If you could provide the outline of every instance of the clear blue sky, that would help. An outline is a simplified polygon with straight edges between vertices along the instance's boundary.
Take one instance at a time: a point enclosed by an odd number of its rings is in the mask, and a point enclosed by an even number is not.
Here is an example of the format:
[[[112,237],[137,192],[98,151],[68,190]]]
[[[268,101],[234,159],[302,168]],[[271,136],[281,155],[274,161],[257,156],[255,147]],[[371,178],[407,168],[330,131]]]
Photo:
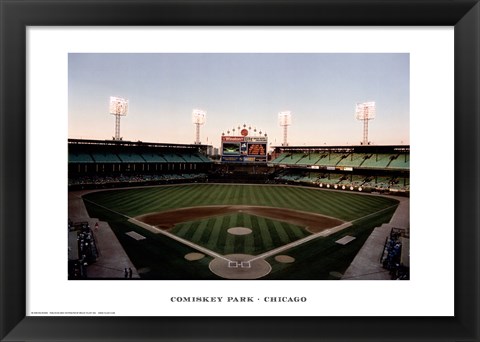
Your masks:
[[[218,53],[102,54],[74,53],[69,55],[69,138],[110,139],[114,136],[115,118],[108,113],[109,96],[117,96],[129,99],[129,114],[121,119],[121,135],[124,140],[193,144],[195,137],[195,127],[192,123],[192,110],[197,107],[206,111],[206,122],[201,129],[201,142],[219,146],[222,133],[244,123],[267,133],[272,146],[281,145],[284,133],[278,122],[278,112],[288,110],[292,112],[292,124],[288,129],[288,145],[357,145],[363,139],[363,123],[354,119],[355,105],[360,102],[376,101],[377,117],[369,122],[369,140],[374,144],[409,144],[409,53],[362,54],[274,53]]]

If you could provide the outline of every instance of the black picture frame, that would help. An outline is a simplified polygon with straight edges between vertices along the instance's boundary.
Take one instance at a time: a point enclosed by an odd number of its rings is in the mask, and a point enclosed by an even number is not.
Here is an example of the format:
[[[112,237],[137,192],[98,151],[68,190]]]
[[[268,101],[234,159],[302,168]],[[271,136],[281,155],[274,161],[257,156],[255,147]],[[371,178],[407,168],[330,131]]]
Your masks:
[[[0,174],[0,248],[0,337],[2,341],[83,341],[106,340],[139,341],[144,340],[167,341],[271,341],[479,341],[479,234],[479,159],[480,7],[478,1],[413,0],[379,1],[347,0],[325,1],[264,0],[256,1],[199,0],[195,1],[143,0],[54,1],[50,0],[0,0],[1,59]],[[183,317],[31,317],[26,315],[26,138],[26,27],[31,26],[63,26],[183,25],[240,25],[387,26],[454,26],[455,52],[455,146],[454,167],[455,205],[454,209],[455,235],[455,317]]]

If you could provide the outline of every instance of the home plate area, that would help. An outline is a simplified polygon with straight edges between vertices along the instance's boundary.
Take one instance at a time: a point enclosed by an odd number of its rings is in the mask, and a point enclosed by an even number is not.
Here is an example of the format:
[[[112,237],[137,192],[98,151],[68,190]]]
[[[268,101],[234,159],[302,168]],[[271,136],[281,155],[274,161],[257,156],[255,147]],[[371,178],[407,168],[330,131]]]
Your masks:
[[[249,261],[229,261],[228,263],[228,267],[231,268],[251,268],[251,262]]]
[[[209,267],[212,272],[221,277],[227,279],[257,279],[269,274],[272,268],[270,264],[263,259],[257,259],[253,260],[255,257],[251,255],[241,254],[230,254],[225,256],[222,258],[216,258],[210,262]]]
[[[210,206],[183,208],[145,214],[134,218],[134,223],[157,233],[162,233],[174,239],[195,249],[201,253],[189,253],[183,256],[187,261],[194,262],[202,259],[207,255],[213,258],[208,265],[211,272],[224,279],[245,280],[259,279],[267,275],[272,271],[272,267],[266,258],[275,256],[275,262],[286,264],[291,264],[295,262],[295,258],[280,253],[320,236],[326,236],[351,225],[351,223],[319,214],[285,208],[275,208],[258,206],[238,205],[214,205]],[[203,245],[208,242],[205,236],[210,232],[205,228],[208,223],[217,229],[212,235],[220,249],[211,250]],[[220,248],[228,243],[232,246],[233,241],[241,241],[245,239],[250,244],[248,249],[235,248]],[[253,228],[257,226],[265,231],[255,236]],[[254,250],[259,251],[259,255],[247,254]],[[273,245],[271,250],[264,249],[264,245]],[[225,250],[232,254],[222,255]],[[139,236],[129,234],[133,239]],[[246,222],[250,223],[246,226],[241,226]],[[250,246],[256,243],[260,246]],[[271,242],[276,238],[276,243]]]

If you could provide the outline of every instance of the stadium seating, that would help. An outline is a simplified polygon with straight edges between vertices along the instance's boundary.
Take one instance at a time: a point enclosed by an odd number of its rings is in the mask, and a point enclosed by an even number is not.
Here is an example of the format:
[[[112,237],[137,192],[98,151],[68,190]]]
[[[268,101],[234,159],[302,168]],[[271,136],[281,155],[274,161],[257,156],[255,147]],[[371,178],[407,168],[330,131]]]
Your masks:
[[[304,154],[290,154],[290,155],[284,158],[281,162],[283,164],[290,165],[294,165],[300,160],[304,157]]]
[[[391,161],[390,156],[389,154],[371,154],[369,155],[365,155],[365,159],[364,159],[363,163],[360,164],[360,167],[365,168],[385,169],[390,162]]]
[[[345,154],[341,153],[323,153],[320,158],[315,164],[315,165],[322,166],[336,166],[343,158]]]
[[[197,182],[206,180],[206,172],[211,171],[212,161],[202,153],[206,152],[206,146],[164,144],[122,141],[108,141],[69,139],[68,152],[69,159],[68,172],[69,190],[92,188],[118,187],[127,186],[131,184],[140,185],[163,184],[175,182]]]
[[[271,161],[272,164],[280,164],[282,161],[283,160],[289,156],[291,155],[287,153],[283,153],[281,154]]]
[[[298,160],[297,165],[313,165],[317,162],[318,162],[321,156],[320,154],[310,153],[312,154],[304,154],[302,158]]]
[[[119,186],[123,183],[160,184],[171,182],[206,181],[233,182],[237,181],[259,183],[277,183],[310,186],[330,185],[333,189],[390,192],[409,192],[409,146],[380,146],[296,147],[280,147],[276,149],[273,159],[266,164],[252,163],[215,163],[204,154],[206,150],[193,145],[178,145],[132,142],[88,141],[71,139],[69,143],[69,185],[88,185],[97,186],[111,185]]]
[[[343,158],[338,162],[337,166],[342,166],[353,167],[357,168],[358,167],[362,164],[365,159],[365,154],[357,153],[350,153]]]
[[[68,186],[77,185],[102,185],[109,184],[132,183],[150,183],[161,184],[170,181],[187,180],[192,181],[199,180],[204,181],[208,176],[204,173],[180,174],[170,173],[172,174],[142,174],[124,175],[124,174],[113,176],[101,176],[99,175],[68,178]]]
[[[282,153],[275,158],[270,163],[273,165],[294,165],[299,166],[340,167],[344,167],[374,169],[386,169],[409,170],[409,155],[405,154],[369,153],[352,153],[348,152],[344,153],[335,152],[315,153],[305,153],[293,152],[291,153]]]
[[[282,170],[275,175],[274,181],[278,183],[297,184],[315,186],[326,188],[345,190],[359,190],[361,187],[361,191],[400,192],[409,192],[409,177],[370,176],[347,173],[305,171],[301,169],[296,169],[290,168]]]
[[[376,180],[375,187],[381,189],[386,189],[390,188],[390,187],[392,180],[390,177],[377,177]]]
[[[395,178],[390,186],[390,190],[395,191],[409,191],[410,184],[409,183],[409,178],[401,177],[399,178]]]
[[[409,170],[410,166],[409,164],[410,160],[409,155],[394,155],[396,156],[391,156],[391,161],[388,165],[387,168],[392,169],[402,169]]]
[[[340,182],[342,176],[338,174],[332,173],[327,173],[323,175],[318,179],[319,183],[328,184],[336,184]]]

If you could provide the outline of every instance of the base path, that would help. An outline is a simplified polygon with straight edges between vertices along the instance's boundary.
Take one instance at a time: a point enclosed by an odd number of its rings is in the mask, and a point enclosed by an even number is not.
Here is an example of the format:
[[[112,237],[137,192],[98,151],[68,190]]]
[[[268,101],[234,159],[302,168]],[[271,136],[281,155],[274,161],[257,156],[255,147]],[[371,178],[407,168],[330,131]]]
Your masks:
[[[336,227],[326,229],[318,233],[313,234],[301,239],[292,242],[259,255],[252,258],[250,261],[254,261],[260,259],[265,259],[269,257],[291,249],[291,248],[299,246],[303,244],[319,237],[325,237],[342,230],[352,226],[352,222],[346,222]]]
[[[201,254],[210,256],[214,258],[209,265],[211,271],[221,277],[227,279],[256,279],[264,277],[272,270],[271,266],[265,259],[285,252],[291,248],[319,237],[327,236],[351,226],[352,222],[346,222],[330,217],[312,213],[282,208],[257,207],[240,205],[223,205],[189,208],[183,208],[143,215],[134,218],[125,216],[134,224],[157,234],[162,234],[194,249],[200,253],[191,253],[186,260],[193,260]],[[196,220],[213,216],[228,214],[238,212],[279,220],[306,227],[313,234],[306,237],[258,256],[242,254],[221,255],[168,232],[176,223]],[[123,277],[123,271],[125,267],[132,267],[134,277],[138,277],[138,273],[133,266],[115,235],[106,222],[99,222],[100,228],[95,234],[101,257],[95,267],[89,266],[89,276],[101,278],[118,277]],[[369,254],[364,251],[356,257],[342,279],[386,279],[381,274],[382,270],[368,270],[364,266],[370,264],[376,259],[378,264],[380,255]],[[74,221],[88,221],[93,228],[97,220],[89,217],[81,197],[85,192],[69,192],[69,217]],[[391,221],[398,227],[409,222],[409,203],[408,198],[397,199],[401,201]],[[381,232],[379,226],[367,241],[368,242]],[[367,242],[360,252],[367,248]],[[374,250],[378,250],[376,245],[372,245]],[[368,274],[378,274],[371,278]]]
[[[265,276],[272,270],[271,266],[265,259],[317,238],[330,235],[351,226],[351,222],[345,222],[338,219],[319,214],[283,208],[278,208],[242,205],[218,205],[214,206],[190,207],[146,214],[132,218],[128,221],[157,234],[163,234],[202,253],[214,258],[209,265],[210,270],[215,274],[226,279],[257,279]],[[313,234],[257,256],[242,254],[221,255],[197,244],[170,233],[169,230],[178,223],[197,220],[215,216],[230,214],[239,212],[279,220],[306,227]],[[250,234],[252,229],[244,227],[233,227],[228,229],[228,233],[236,235]]]
[[[136,220],[161,229],[167,230],[173,227],[178,223],[192,221],[218,216],[237,213],[241,213],[278,220],[305,227],[312,233],[317,233],[344,223],[344,221],[338,219],[315,213],[282,208],[242,205],[212,205],[210,206],[200,206],[175,209],[159,212],[149,213],[135,217]]]
[[[146,223],[140,221],[134,218],[130,218],[128,221],[138,226],[146,229],[150,231],[155,233],[164,235],[185,245],[197,250],[198,251],[210,256],[214,258],[224,259],[228,261],[225,257],[204,247],[203,247],[188,240],[184,239],[166,231],[152,226]]]

